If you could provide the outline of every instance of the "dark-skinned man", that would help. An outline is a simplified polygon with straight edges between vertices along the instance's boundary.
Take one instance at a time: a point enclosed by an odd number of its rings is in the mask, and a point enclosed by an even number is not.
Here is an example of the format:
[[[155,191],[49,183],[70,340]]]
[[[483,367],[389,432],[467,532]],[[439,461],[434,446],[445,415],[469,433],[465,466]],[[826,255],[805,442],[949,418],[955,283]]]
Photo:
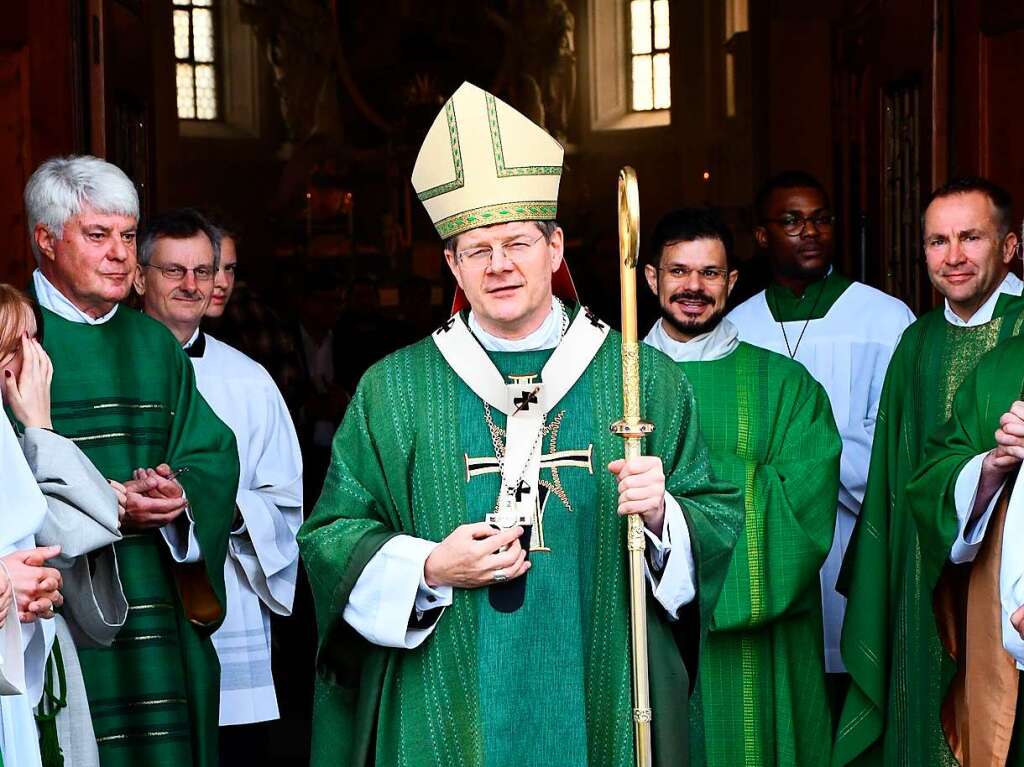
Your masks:
[[[790,171],[769,179],[756,198],[755,213],[758,223],[754,231],[758,247],[766,253],[773,278],[768,288],[736,307],[729,315],[742,340],[783,354],[801,363],[827,391],[843,444],[836,530],[832,548],[821,572],[823,601],[825,660],[833,702],[838,708],[845,686],[845,671],[839,646],[846,599],[835,590],[838,574],[863,500],[878,403],[886,368],[903,330],[915,319],[903,302],[861,283],[852,281],[833,268],[835,219],[825,187],[809,173]]]

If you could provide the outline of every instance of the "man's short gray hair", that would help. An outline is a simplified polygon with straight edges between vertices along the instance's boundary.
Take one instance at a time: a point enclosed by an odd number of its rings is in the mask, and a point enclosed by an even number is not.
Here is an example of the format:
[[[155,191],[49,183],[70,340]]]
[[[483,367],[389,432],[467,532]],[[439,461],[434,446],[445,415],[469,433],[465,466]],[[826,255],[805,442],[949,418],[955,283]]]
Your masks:
[[[544,236],[546,242],[550,242],[551,238],[558,227],[557,221],[551,220],[531,220],[523,223],[533,223]],[[444,250],[455,254],[459,235],[455,235],[444,240]]]
[[[86,204],[102,214],[139,218],[139,198],[134,184],[120,168],[99,158],[89,155],[52,157],[39,166],[27,182],[24,193],[24,201],[31,246],[37,262],[42,258],[33,234],[38,223],[42,224],[55,237],[62,238],[65,223],[80,212]]]

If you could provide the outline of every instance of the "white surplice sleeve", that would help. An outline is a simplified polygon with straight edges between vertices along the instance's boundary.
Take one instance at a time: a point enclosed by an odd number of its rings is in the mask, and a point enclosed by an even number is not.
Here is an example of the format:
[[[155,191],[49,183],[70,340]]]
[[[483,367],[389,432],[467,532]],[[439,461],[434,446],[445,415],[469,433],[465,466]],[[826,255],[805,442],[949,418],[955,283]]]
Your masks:
[[[25,667],[21,627],[18,613],[16,595],[12,594],[12,599],[5,616],[5,622],[0,631],[0,695],[13,695],[23,693],[26,687],[25,676]],[[13,587],[12,580],[5,564],[0,560],[0,577]]]
[[[406,535],[399,535],[386,542],[366,565],[351,592],[342,617],[358,632],[371,643],[387,647],[412,649],[421,645],[432,632],[444,608],[452,604],[453,588],[448,586],[432,589],[425,581],[423,575],[425,562],[438,543]]]
[[[660,539],[644,527],[648,542],[649,561],[645,561],[645,572],[654,596],[667,612],[671,619],[675,619],[680,608],[691,602],[696,594],[695,567],[690,536],[685,517],[677,500],[671,494],[665,493],[665,515],[663,532]]]
[[[290,615],[294,596],[299,554],[296,535],[302,523],[302,460],[296,433],[284,400],[276,388],[265,398],[266,406],[261,428],[253,436],[247,455],[254,463],[248,487],[239,489],[235,500],[243,522],[230,534],[228,555],[238,563],[248,585],[269,609],[280,615]]]
[[[971,459],[960,472],[957,478],[954,490],[954,500],[958,523],[958,534],[951,547],[950,560],[956,564],[973,562],[982,544],[990,519],[1002,492],[1002,487],[994,493],[984,512],[975,519],[971,519],[981,475],[982,463],[986,453],[982,453]]]
[[[122,538],[119,528],[117,498],[109,483],[73,442],[46,429],[27,428],[21,441],[25,458],[47,503],[47,514],[36,536],[36,545],[61,545],[61,553],[48,564],[62,570],[63,582],[61,591],[65,598],[63,615],[78,647],[109,646],[126,620],[128,607],[121,582],[114,544]]]
[[[199,542],[195,532],[195,524],[190,507],[186,506],[185,510],[176,519],[160,528],[160,533],[166,544],[175,562],[182,563],[194,563],[202,560],[202,554]]]

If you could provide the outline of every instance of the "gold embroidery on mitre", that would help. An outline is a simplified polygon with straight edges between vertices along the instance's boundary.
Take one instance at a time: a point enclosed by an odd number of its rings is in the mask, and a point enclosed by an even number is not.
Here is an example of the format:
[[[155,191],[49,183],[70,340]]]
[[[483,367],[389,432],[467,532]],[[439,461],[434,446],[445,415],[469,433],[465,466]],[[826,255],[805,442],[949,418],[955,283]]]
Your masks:
[[[470,83],[463,83],[446,103],[428,130],[417,157],[412,175],[412,184],[440,236],[447,238],[478,227],[502,222],[555,219],[564,152],[562,146],[541,127],[504,102]]]

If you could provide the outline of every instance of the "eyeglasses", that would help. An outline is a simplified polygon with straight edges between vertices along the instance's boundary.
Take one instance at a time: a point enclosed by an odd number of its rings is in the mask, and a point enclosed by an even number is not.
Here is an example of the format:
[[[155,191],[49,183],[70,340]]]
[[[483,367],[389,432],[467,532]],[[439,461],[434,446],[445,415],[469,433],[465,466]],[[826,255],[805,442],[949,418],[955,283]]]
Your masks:
[[[683,266],[674,266],[666,268],[655,267],[657,271],[664,273],[668,281],[677,282],[687,281],[692,273],[696,273],[700,280],[708,284],[719,284],[724,281],[730,270],[723,268],[711,268],[693,269]]]
[[[531,240],[524,236],[517,237],[496,248],[490,246],[466,250],[456,253],[456,259],[469,267],[475,269],[483,269],[491,264],[495,252],[500,252],[508,259],[516,262],[528,255],[531,249],[545,234],[541,233]]]
[[[147,268],[153,268],[159,270],[164,277],[170,281],[177,282],[183,281],[190,271],[197,282],[207,282],[213,279],[215,272],[212,266],[203,265],[190,269],[180,265],[163,266],[151,263],[142,265]]]
[[[785,234],[792,237],[801,236],[804,232],[808,223],[813,223],[816,230],[831,230],[837,217],[829,213],[822,213],[806,217],[795,214],[787,214],[775,219],[764,219],[765,222],[777,224],[781,226]]]

